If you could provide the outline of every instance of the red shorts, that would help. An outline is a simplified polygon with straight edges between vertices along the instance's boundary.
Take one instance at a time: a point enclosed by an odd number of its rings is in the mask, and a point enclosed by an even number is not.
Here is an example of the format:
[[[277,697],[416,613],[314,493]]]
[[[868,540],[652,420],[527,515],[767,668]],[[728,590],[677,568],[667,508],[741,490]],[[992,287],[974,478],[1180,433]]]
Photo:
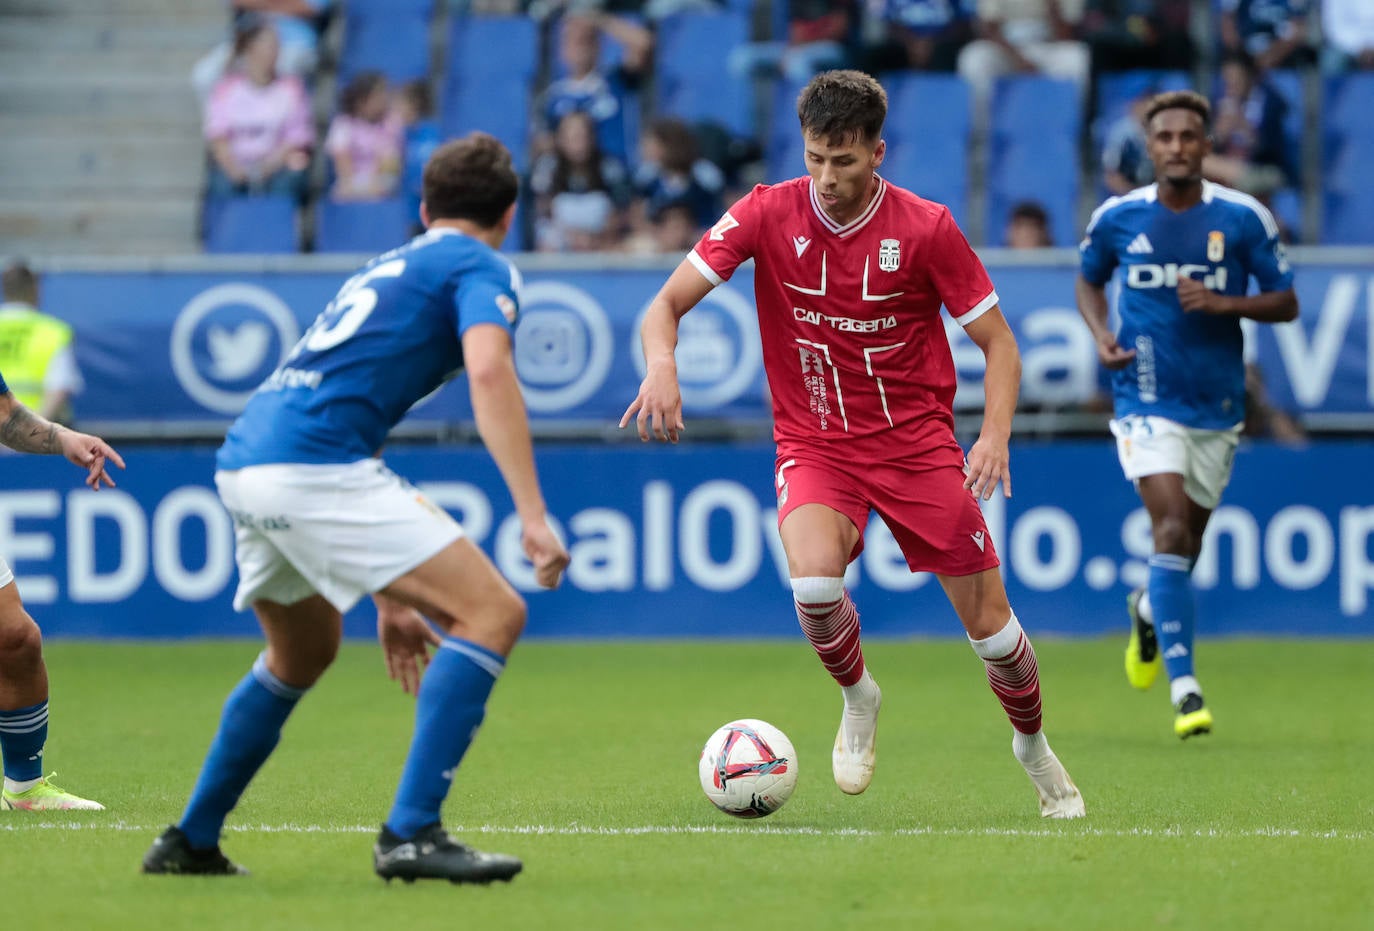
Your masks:
[[[965,476],[962,452],[914,467],[911,463],[855,462],[842,467],[824,458],[780,450],[774,466],[779,525],[795,507],[811,503],[824,505],[850,518],[861,535],[849,559],[857,558],[864,546],[863,535],[871,512],[876,511],[888,526],[913,572],[926,571],[942,575],[963,576],[998,567],[999,561],[975,496],[963,486]]]

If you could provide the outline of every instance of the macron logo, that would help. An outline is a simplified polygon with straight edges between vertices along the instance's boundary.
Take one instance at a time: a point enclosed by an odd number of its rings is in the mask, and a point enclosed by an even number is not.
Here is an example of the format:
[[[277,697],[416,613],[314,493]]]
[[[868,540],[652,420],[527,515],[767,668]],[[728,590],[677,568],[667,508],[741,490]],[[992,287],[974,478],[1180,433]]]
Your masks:
[[[982,530],[977,532],[970,534],[971,539],[977,546],[981,552],[985,552],[985,534]]]
[[[793,236],[793,242],[797,257],[800,258],[811,243],[811,239],[804,236]]]
[[[1130,254],[1153,254],[1152,244],[1146,235],[1142,232],[1136,236],[1126,248],[1126,252]]]

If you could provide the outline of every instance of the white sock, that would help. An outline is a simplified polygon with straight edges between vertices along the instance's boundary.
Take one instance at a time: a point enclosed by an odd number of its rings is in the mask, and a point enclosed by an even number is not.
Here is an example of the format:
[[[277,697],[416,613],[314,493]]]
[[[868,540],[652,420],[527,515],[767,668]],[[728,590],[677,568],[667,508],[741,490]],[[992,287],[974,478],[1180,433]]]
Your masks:
[[[878,685],[866,667],[859,681],[852,685],[842,687],[846,707],[857,706],[868,708],[879,699],[880,692]]]
[[[1202,694],[1199,683],[1193,675],[1179,677],[1170,681],[1170,689],[1171,703],[1175,705],[1182,701],[1190,693]]]
[[[26,791],[41,782],[41,778],[29,780],[16,781],[6,777],[4,780],[4,790],[11,793],[20,793]]]
[[[1148,623],[1153,623],[1153,619],[1148,589],[1142,591],[1141,595],[1137,602],[1136,609],[1140,618]]]
[[[1032,734],[1025,734],[1019,731],[1013,731],[1013,752],[1018,761],[1024,765],[1042,758],[1050,753],[1050,748],[1042,730]]]

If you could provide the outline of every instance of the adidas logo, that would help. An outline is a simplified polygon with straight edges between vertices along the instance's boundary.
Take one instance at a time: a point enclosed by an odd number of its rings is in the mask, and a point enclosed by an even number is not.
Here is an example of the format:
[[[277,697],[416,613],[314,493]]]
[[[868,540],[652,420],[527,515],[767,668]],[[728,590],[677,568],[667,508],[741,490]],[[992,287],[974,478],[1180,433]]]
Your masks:
[[[1136,236],[1126,248],[1126,252],[1130,254],[1152,254],[1154,250],[1150,241],[1146,235],[1142,232]]]
[[[1164,659],[1175,659],[1187,656],[1190,653],[1187,647],[1180,643],[1176,643],[1163,653]]]
[[[978,531],[978,532],[970,534],[971,539],[977,546],[981,552],[985,551],[985,535],[984,531]]]

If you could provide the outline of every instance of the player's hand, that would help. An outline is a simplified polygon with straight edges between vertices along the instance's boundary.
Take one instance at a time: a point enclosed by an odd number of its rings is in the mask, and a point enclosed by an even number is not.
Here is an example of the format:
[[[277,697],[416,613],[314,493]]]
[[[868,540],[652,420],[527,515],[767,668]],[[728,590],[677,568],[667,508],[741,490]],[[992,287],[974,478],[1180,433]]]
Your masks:
[[[560,584],[563,571],[570,562],[569,554],[546,520],[522,522],[522,547],[526,556],[534,564],[536,581],[542,588],[553,589]]]
[[[115,483],[105,468],[109,462],[124,470],[125,464],[122,458],[115,450],[98,437],[81,433],[64,428],[58,431],[58,441],[63,455],[72,463],[89,471],[84,483],[94,490],[99,490],[103,481],[108,487],[115,487]]]
[[[1097,341],[1096,346],[1099,360],[1104,367],[1110,370],[1118,370],[1129,364],[1136,354],[1135,349],[1125,349],[1119,345],[1114,335],[1109,334]]]
[[[1198,280],[1190,278],[1180,278],[1177,289],[1178,298],[1184,311],[1189,312],[1218,313],[1222,312],[1222,307],[1217,295]]]
[[[682,417],[682,403],[675,365],[658,363],[650,365],[636,398],[629,406],[619,422],[619,427],[623,429],[634,416],[640,440],[647,442],[651,434],[659,440],[677,443],[681,433],[685,428]]]
[[[428,622],[415,610],[391,599],[375,597],[378,614],[378,634],[389,678],[400,683],[404,693],[417,695],[422,676],[430,660],[429,647],[440,645],[441,638]]]
[[[978,498],[985,501],[991,499],[998,483],[1002,483],[1005,497],[1010,498],[1012,494],[1009,465],[1009,444],[980,436],[968,453],[965,466],[966,476],[963,487],[969,490]]]

